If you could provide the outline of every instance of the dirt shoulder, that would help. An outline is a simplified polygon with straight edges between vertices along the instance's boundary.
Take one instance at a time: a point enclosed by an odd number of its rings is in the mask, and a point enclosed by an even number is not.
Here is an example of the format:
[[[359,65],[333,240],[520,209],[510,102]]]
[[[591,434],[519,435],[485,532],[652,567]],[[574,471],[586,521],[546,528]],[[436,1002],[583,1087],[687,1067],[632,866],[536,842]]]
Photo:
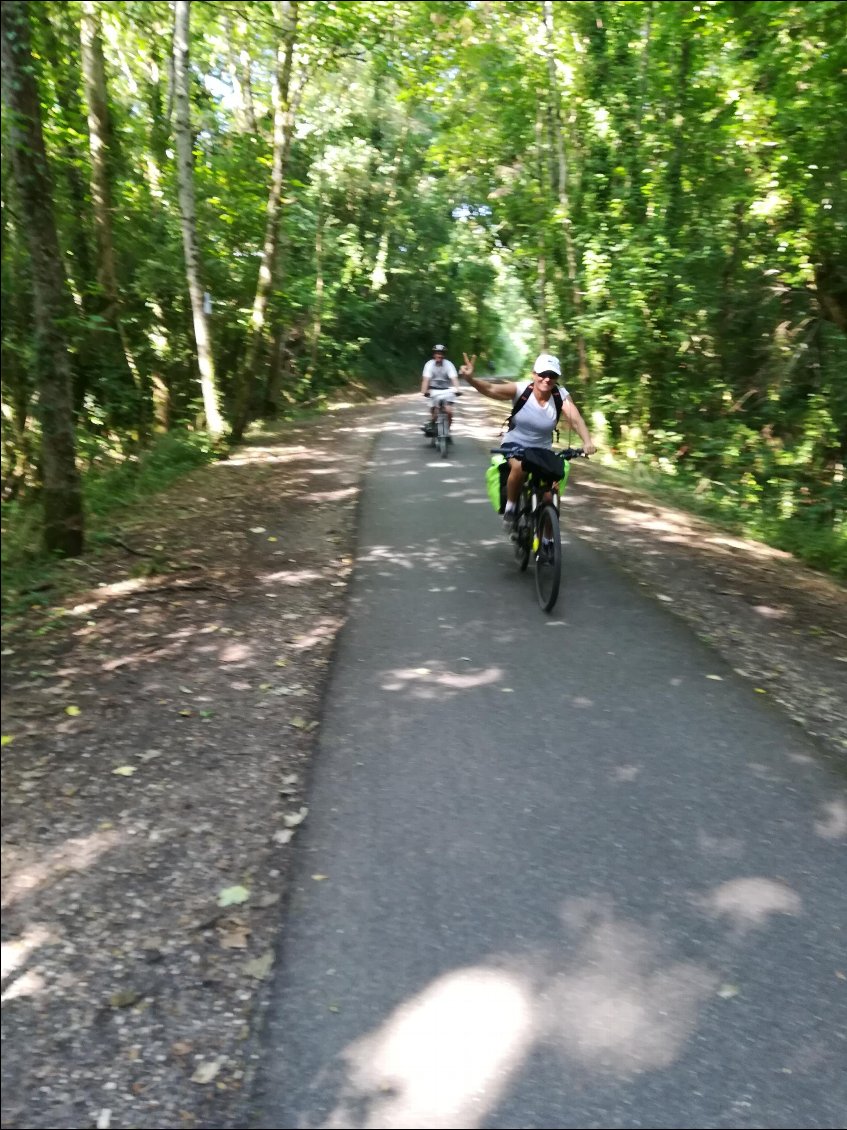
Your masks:
[[[41,615],[4,639],[4,734],[14,738],[3,750],[3,886],[4,991],[3,1127],[232,1127],[240,1124],[250,1083],[256,1037],[284,910],[292,841],[307,813],[309,767],[336,636],[344,621],[347,578],[352,565],[359,489],[374,436],[392,410],[389,402],[345,409],[254,441],[228,462],[192,472],[124,528],[123,539],[144,557],[117,548],[80,565],[81,582],[59,620]],[[841,688],[847,659],[847,605],[843,588],[760,545],[737,540],[616,482],[592,465],[577,469],[565,520],[671,608],[819,740],[821,755],[847,762],[847,719]]]

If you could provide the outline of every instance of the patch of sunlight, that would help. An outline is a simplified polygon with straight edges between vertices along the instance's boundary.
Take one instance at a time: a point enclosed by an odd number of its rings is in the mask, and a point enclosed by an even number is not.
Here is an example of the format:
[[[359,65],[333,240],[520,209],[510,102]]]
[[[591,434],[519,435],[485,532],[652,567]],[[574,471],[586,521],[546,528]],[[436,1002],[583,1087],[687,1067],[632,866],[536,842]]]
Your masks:
[[[252,654],[252,648],[246,644],[234,642],[230,642],[221,647],[218,656],[220,662],[225,664],[241,662],[249,658]]]
[[[502,680],[505,674],[502,668],[491,667],[476,671],[453,672],[448,670],[436,671],[430,668],[421,667],[392,670],[384,672],[383,677],[386,681],[381,684],[383,690],[408,690],[411,684],[416,683],[462,690],[488,685]]]
[[[162,582],[160,578],[148,576],[135,578],[109,584],[100,584],[95,591],[98,597],[102,596],[102,599],[94,600],[79,604],[69,610],[69,614],[75,616],[85,615],[97,609],[105,600],[153,587]]]
[[[0,1002],[4,1003],[17,998],[35,996],[42,992],[46,986],[46,982],[43,976],[36,970],[29,970],[13,980],[9,986],[0,993]]]
[[[355,485],[333,491],[326,491],[318,493],[314,493],[310,496],[310,500],[316,502],[326,502],[339,501],[354,496],[358,493],[358,489]]]
[[[23,965],[32,953],[51,939],[51,933],[42,926],[34,926],[18,939],[2,943],[0,963],[0,978],[4,981]]]
[[[308,584],[325,578],[327,571],[320,571],[304,569],[297,570],[285,570],[261,575],[262,583],[277,583],[289,586],[296,586]]]
[[[800,915],[802,908],[802,902],[799,895],[784,883],[762,877],[748,877],[728,881],[720,885],[707,895],[698,900],[699,905],[713,916],[729,918],[738,930],[745,931],[766,923],[772,914]]]
[[[477,1128],[500,1101],[510,1081],[530,1050],[533,1036],[532,1000],[526,980],[508,972],[471,966],[444,975],[394,1011],[377,1029],[350,1044],[342,1054],[347,1074],[340,1101],[324,1126],[331,1127],[358,1126],[366,1130],[382,1127]]]
[[[327,618],[316,625],[312,630],[297,637],[293,643],[294,649],[298,651],[307,650],[329,639],[334,638],[344,623],[343,618]]]
[[[847,800],[839,798],[823,803],[823,808],[826,814],[825,818],[815,821],[815,832],[824,839],[837,839],[847,837]]]
[[[1,906],[5,908],[49,882],[74,871],[86,870],[101,856],[115,847],[123,839],[115,829],[97,831],[86,836],[69,839],[49,852],[45,857],[13,868],[5,879]]]
[[[568,1060],[574,1060],[595,1071],[627,1076],[643,1070],[665,1068],[677,1059],[696,1027],[699,1008],[714,992],[720,982],[716,974],[701,965],[687,961],[668,961],[659,940],[640,925],[616,919],[603,899],[569,899],[561,909],[564,923],[584,936],[570,967],[552,979],[540,998],[546,1039]]]

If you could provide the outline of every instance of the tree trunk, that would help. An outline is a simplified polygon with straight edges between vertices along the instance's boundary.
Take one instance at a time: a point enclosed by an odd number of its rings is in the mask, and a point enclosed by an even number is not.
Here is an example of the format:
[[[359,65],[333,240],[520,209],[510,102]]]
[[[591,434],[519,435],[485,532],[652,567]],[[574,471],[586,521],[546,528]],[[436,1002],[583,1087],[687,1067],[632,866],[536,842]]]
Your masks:
[[[537,271],[538,317],[540,333],[540,349],[546,352],[549,348],[549,320],[547,302],[547,227],[544,217],[537,224],[540,244],[537,256]],[[538,163],[538,179],[542,201],[547,198],[548,180],[543,141],[543,127],[540,102],[537,108],[535,129],[536,137],[536,152]]]
[[[309,376],[313,375],[316,370],[318,351],[322,329],[323,301],[324,297],[323,252],[323,239],[325,218],[322,200],[322,183],[319,184],[315,239],[315,299],[313,311],[313,321],[311,329]]]
[[[225,16],[224,24],[227,39],[228,53],[227,67],[235,98],[235,119],[239,132],[247,134],[258,135],[258,124],[256,119],[252,89],[251,63],[248,51],[243,48],[239,48],[232,21],[229,16]],[[246,20],[239,20],[239,30],[242,41],[245,34]]]
[[[95,0],[83,0],[80,34],[84,85],[86,99],[91,173],[91,194],[97,243],[97,280],[100,292],[100,315],[108,327],[107,332],[114,333],[122,348],[122,360],[117,359],[116,350],[108,349],[135,390],[139,418],[138,437],[143,440],[148,431],[149,406],[144,382],[121,320],[117,270],[113,232],[113,204],[109,155],[111,143],[111,127],[109,115],[99,7]],[[106,353],[105,339],[101,344]]]
[[[282,191],[293,132],[296,100],[291,98],[291,79],[298,14],[298,0],[275,0],[275,9],[280,25],[280,37],[277,53],[277,66],[274,84],[274,123],[272,175],[267,207],[265,235],[244,360],[237,385],[233,421],[233,440],[239,443],[250,420],[252,394],[264,337],[268,303],[273,284],[278,247]]]
[[[555,64],[553,14],[553,0],[542,0],[542,10],[545,34],[548,79],[551,102],[551,124],[558,166],[558,176],[557,193],[566,253],[567,274],[575,318],[580,318],[583,310],[582,296],[579,287],[575,245],[571,231],[570,206],[568,191],[568,165]],[[576,337],[580,377],[585,387],[591,382],[584,335],[578,331]]]
[[[196,231],[196,216],[193,171],[193,140],[191,131],[189,85],[189,36],[190,0],[175,0],[174,69],[174,88],[176,113],[175,130],[177,157],[178,191],[187,280],[191,303],[201,385],[207,429],[216,442],[223,436],[224,422],[220,412],[212,344],[211,328],[205,308],[201,264]]]
[[[397,146],[389,177],[387,196],[384,209],[383,226],[377,255],[371,277],[371,290],[376,293],[383,289],[387,281],[387,264],[390,239],[394,214],[397,206],[400,171],[409,127],[408,119],[406,119]]]
[[[15,183],[28,220],[25,226],[31,259],[38,363],[39,397],[38,404],[42,433],[41,453],[44,506],[44,543],[46,550],[69,556],[80,555],[84,544],[84,520],[81,487],[76,458],[72,395],[72,372],[63,323],[71,308],[54,215],[51,178],[43,138],[39,95],[30,45],[29,4],[22,0],[7,0],[1,6],[3,96],[9,112],[7,124]]]

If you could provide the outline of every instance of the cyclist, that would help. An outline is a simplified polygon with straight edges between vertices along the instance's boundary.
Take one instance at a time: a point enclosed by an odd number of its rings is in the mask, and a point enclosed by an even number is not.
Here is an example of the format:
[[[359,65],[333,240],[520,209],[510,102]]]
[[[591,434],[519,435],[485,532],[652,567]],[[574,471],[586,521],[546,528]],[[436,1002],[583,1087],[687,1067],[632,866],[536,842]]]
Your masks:
[[[433,348],[433,357],[423,366],[421,392],[423,396],[429,397],[431,392],[438,392],[439,396],[434,399],[444,401],[451,429],[453,420],[452,404],[456,394],[460,394],[458,376],[456,368],[445,356],[446,351],[444,344],[436,344]],[[431,407],[431,422],[423,428],[427,434],[434,434],[434,428],[437,412],[437,403],[434,401]]]
[[[525,448],[534,447],[551,449],[560,411],[580,436],[586,455],[594,454],[596,446],[581,415],[565,387],[558,384],[561,377],[561,367],[558,357],[542,352],[536,359],[530,380],[494,383],[473,377],[476,356],[469,358],[466,353],[459,372],[477,391],[493,399],[511,401],[514,408],[509,420],[509,428],[501,446],[502,451],[509,459],[509,472],[506,488],[506,501],[503,519],[509,528],[513,523],[524,477],[520,455]]]

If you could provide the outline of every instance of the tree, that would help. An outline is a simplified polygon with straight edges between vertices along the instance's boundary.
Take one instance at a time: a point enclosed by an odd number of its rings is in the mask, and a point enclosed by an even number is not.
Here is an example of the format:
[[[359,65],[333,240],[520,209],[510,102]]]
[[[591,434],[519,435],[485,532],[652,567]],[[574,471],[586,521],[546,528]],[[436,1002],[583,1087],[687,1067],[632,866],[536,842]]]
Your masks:
[[[84,526],[81,486],[77,465],[73,414],[71,362],[63,328],[70,306],[54,214],[51,177],[43,136],[39,94],[30,44],[29,4],[23,0],[7,0],[0,8],[2,33],[3,95],[10,115],[8,124],[14,179],[22,210],[32,265],[32,279],[37,346],[38,408],[41,427],[41,457],[44,510],[44,543],[46,550],[73,557],[83,552]]]
[[[216,441],[222,437],[225,427],[220,411],[210,324],[206,308],[200,255],[197,236],[189,83],[190,79],[189,62],[190,0],[175,0],[174,67],[175,97],[175,132],[178,160],[178,189],[187,280],[191,303],[201,387],[208,431]]]
[[[100,345],[118,368],[123,370],[128,382],[135,385],[134,407],[138,418],[138,435],[143,439],[147,430],[148,401],[142,375],[121,320],[118,277],[113,232],[113,199],[110,170],[111,127],[109,117],[105,67],[102,43],[99,6],[96,0],[83,0],[81,26],[82,65],[86,98],[91,172],[91,192],[97,241],[97,278],[100,300],[98,313],[105,325],[106,333],[100,335]],[[120,345],[119,349],[107,349],[112,337]]]
[[[274,109],[272,170],[266,213],[265,234],[249,325],[245,356],[238,379],[233,417],[232,440],[239,443],[249,421],[252,397],[262,348],[265,341],[268,304],[273,284],[279,246],[279,230],[283,188],[292,139],[298,96],[292,98],[291,81],[298,17],[298,0],[275,0],[274,9],[279,25],[279,39],[273,89]]]

